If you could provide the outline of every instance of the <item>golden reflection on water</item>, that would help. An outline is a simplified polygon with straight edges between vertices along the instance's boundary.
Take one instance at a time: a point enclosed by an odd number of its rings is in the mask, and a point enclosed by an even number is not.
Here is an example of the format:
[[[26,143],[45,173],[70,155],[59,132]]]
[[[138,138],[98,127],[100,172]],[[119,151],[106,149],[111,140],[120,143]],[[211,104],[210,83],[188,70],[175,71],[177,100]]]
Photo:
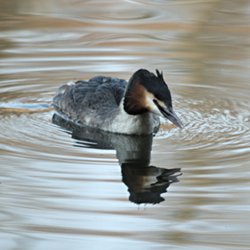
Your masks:
[[[249,177],[249,143],[250,139],[249,124],[250,115],[249,110],[250,79],[249,62],[249,15],[250,5],[248,0],[233,1],[219,0],[202,1],[198,0],[176,1],[78,1],[74,0],[40,1],[2,1],[0,3],[0,129],[0,174],[0,196],[1,210],[0,240],[5,249],[29,249],[81,249],[90,247],[96,249],[159,249],[163,248],[182,249],[248,249],[250,244],[249,237]],[[97,74],[111,75],[127,79],[139,67],[163,70],[174,97],[174,104],[186,126],[181,132],[165,123],[153,142],[151,156],[151,170],[138,172],[133,176],[142,191],[157,171],[181,167],[183,175],[179,177],[180,182],[170,186],[164,197],[165,201],[155,206],[137,207],[128,201],[129,191],[138,189],[129,176],[134,172],[129,170],[124,184],[115,150],[99,149],[78,138],[73,138],[71,133],[51,123],[52,112],[49,105],[58,86],[73,79],[87,79]]]

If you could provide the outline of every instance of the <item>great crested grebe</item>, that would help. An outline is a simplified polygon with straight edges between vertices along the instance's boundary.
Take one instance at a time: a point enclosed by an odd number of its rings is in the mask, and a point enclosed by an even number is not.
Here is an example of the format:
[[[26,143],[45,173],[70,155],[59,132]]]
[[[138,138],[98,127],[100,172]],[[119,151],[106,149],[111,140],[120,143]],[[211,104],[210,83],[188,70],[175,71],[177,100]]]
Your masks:
[[[178,127],[182,127],[181,122],[173,110],[171,94],[163,78],[163,74],[156,70],[156,75],[145,69],[140,69],[134,73],[128,82],[122,79],[100,76],[92,78],[88,81],[80,81],[72,82],[59,88],[57,95],[53,99],[53,104],[58,113],[67,119],[72,121],[78,125],[83,126],[83,125],[115,133],[135,135],[140,135],[151,134],[157,131],[160,125],[159,115],[165,117]]]

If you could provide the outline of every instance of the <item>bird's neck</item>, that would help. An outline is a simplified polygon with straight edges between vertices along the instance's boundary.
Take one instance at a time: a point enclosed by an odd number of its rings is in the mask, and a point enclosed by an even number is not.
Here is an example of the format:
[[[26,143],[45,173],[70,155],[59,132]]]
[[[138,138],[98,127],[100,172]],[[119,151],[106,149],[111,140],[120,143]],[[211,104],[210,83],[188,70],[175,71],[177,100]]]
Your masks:
[[[124,110],[129,114],[134,115],[140,115],[148,112],[149,111],[147,106],[146,103],[146,91],[145,89],[139,82],[130,80],[127,88],[124,95],[124,100],[123,98],[122,102],[124,106]]]
[[[148,112],[146,113],[134,115],[128,114],[124,108],[124,103],[123,105],[124,100],[121,101],[121,102],[118,110],[115,117],[111,123],[111,131],[114,132],[128,134],[140,135],[151,134],[153,133],[153,118],[152,114]]]

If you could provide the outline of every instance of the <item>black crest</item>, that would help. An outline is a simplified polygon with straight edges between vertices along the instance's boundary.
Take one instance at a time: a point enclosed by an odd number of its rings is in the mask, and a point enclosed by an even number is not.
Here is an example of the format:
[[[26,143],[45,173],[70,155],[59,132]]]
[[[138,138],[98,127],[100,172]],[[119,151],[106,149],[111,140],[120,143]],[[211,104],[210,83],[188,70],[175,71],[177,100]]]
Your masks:
[[[163,72],[159,72],[158,68],[157,70],[156,68],[156,73],[158,78],[162,80],[164,80],[163,77]]]

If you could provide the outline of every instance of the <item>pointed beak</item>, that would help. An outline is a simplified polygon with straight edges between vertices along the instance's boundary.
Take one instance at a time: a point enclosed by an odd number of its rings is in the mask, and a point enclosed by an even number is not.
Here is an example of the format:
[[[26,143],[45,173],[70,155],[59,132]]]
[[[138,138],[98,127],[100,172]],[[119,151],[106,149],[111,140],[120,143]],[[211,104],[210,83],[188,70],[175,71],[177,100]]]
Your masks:
[[[160,105],[156,100],[155,103],[162,115],[169,120],[175,125],[180,128],[184,127],[183,126],[182,122],[181,121],[173,110],[172,108],[168,110]]]
[[[165,117],[169,120],[175,125],[180,128],[184,127],[183,126],[182,122],[181,121],[173,110],[172,110],[171,114],[170,112],[166,112],[162,113],[164,116]]]

